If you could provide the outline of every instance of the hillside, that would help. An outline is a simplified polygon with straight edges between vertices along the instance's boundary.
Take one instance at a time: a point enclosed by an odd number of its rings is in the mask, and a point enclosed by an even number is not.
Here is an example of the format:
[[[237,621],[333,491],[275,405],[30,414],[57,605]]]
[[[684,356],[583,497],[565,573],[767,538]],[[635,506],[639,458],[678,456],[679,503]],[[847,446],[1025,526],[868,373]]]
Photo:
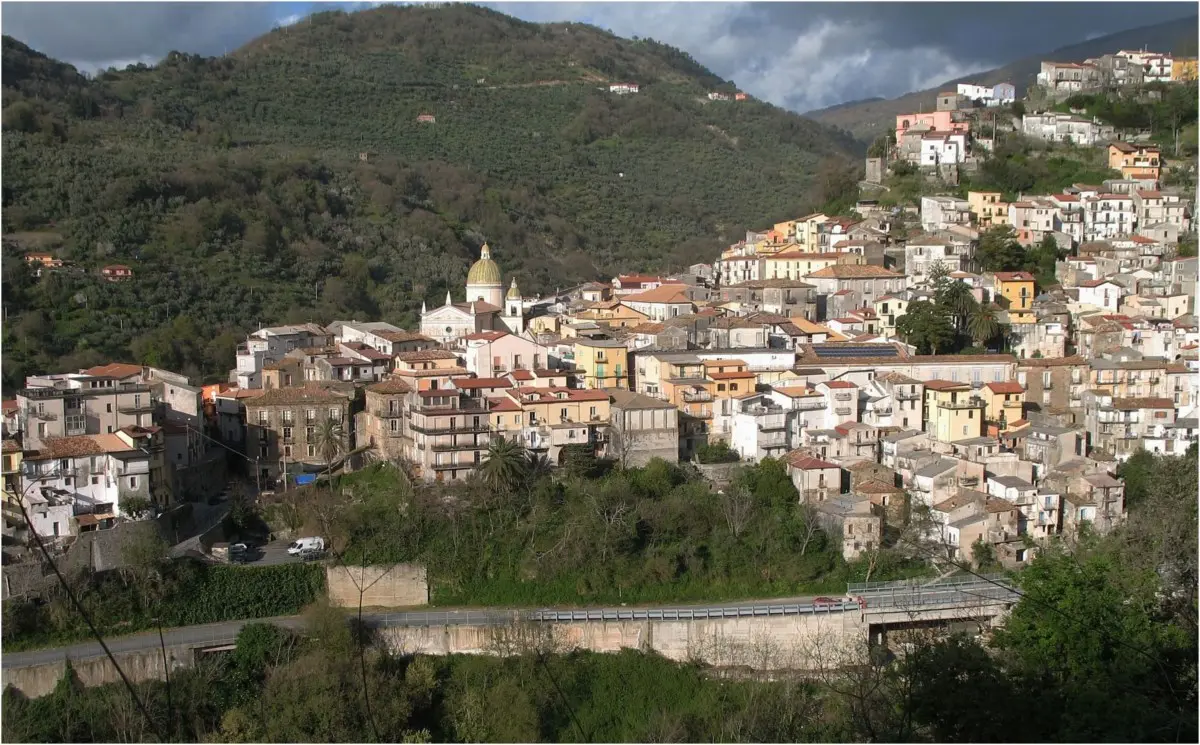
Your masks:
[[[709,102],[705,92],[732,88],[680,51],[649,40],[626,40],[582,24],[531,24],[471,5],[322,13],[287,29],[277,29],[221,59],[173,53],[160,64],[106,72],[91,80],[9,38],[4,39],[3,225],[7,240],[5,258],[5,387],[27,373],[108,358],[135,358],[209,376],[232,366],[232,341],[256,324],[357,315],[412,325],[422,301],[440,302],[448,287],[459,293],[467,268],[485,239],[527,293],[626,271],[677,268],[707,258],[745,230],[821,205],[844,157],[862,154],[850,136],[762,102]],[[49,247],[84,270],[33,282],[13,259],[31,247]],[[110,263],[130,264],[136,275],[131,283],[101,283],[95,271]],[[607,82],[636,81],[640,94],[620,97],[607,91]],[[197,341],[228,332],[212,345]]]
[[[947,81],[933,88],[909,93],[894,99],[872,99],[829,107],[804,114],[816,121],[850,132],[861,141],[867,144],[883,133],[885,125],[894,123],[896,115],[918,111],[929,111],[935,107],[937,92],[953,88],[959,83],[972,83],[983,85],[1011,82],[1017,88],[1017,97],[1023,97],[1029,85],[1033,84],[1043,60],[1078,62],[1122,49],[1141,48],[1172,51],[1176,53],[1195,55],[1197,16],[1120,32],[1022,59],[999,68]]]

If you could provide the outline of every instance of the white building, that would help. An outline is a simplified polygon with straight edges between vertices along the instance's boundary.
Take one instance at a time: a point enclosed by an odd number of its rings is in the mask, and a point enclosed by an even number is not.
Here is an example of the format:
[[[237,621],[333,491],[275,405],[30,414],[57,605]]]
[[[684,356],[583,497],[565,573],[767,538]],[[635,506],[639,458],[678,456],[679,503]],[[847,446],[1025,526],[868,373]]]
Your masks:
[[[922,228],[927,231],[944,230],[952,225],[970,225],[971,212],[969,202],[965,199],[949,196],[922,196],[920,210]]]
[[[73,535],[79,531],[111,526],[117,518],[136,518],[142,514],[131,514],[130,507],[136,502],[149,509],[158,498],[163,503],[162,490],[166,484],[163,466],[163,441],[160,429],[127,427],[111,434],[85,435],[47,439],[39,450],[26,452],[22,465],[27,505],[46,515],[36,518],[45,524],[33,527],[42,535]],[[70,505],[71,523],[63,524],[61,505]]]
[[[639,85],[634,83],[614,83],[609,85],[609,92],[620,95],[631,94],[635,94],[639,92]]]
[[[1045,141],[1067,143],[1090,147],[1105,143],[1114,137],[1114,127],[1079,117],[1074,115],[1056,112],[1045,112],[1038,114],[1027,114],[1022,119],[1022,132],[1028,137]]]
[[[1078,289],[1079,293],[1079,304],[1088,305],[1104,309],[1111,313],[1116,313],[1119,307],[1122,294],[1124,290],[1118,283],[1106,279],[1090,280],[1079,283]]]
[[[780,458],[790,450],[790,433],[789,411],[778,404],[767,394],[757,394],[737,401],[733,415],[730,430],[730,446],[745,460],[756,462],[766,457]]]
[[[261,388],[262,382],[261,374],[264,364],[280,361],[290,352],[296,349],[329,346],[332,336],[318,324],[302,324],[262,328],[249,335],[245,344],[237,348],[236,367],[231,373],[231,381],[236,383],[240,389]]]
[[[921,136],[919,158],[919,165],[924,166],[937,166],[943,164],[959,164],[965,162],[967,151],[966,135],[961,133],[931,132]]]
[[[1132,197],[1128,195],[1112,194],[1099,194],[1094,197],[1084,198],[1084,214],[1085,242],[1101,241],[1110,239],[1133,232],[1135,212]]]

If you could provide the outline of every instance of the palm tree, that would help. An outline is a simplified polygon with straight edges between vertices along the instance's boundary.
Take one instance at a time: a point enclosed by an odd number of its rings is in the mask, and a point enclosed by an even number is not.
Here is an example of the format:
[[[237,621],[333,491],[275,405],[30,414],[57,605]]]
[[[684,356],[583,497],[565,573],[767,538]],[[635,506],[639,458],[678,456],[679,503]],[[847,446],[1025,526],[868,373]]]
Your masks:
[[[487,457],[479,471],[484,481],[492,488],[510,490],[518,484],[524,475],[527,463],[525,447],[507,438],[500,437],[493,440],[489,446]]]
[[[971,313],[968,323],[968,330],[976,346],[983,346],[999,332],[999,325],[994,312],[990,306],[979,306]]]
[[[937,301],[951,313],[955,320],[956,330],[962,331],[966,326],[971,315],[978,306],[968,286],[961,281],[955,281],[946,287]]]
[[[326,474],[329,484],[330,496],[333,496],[332,468],[334,461],[345,452],[344,428],[340,419],[326,418],[315,430],[313,443],[316,447],[319,454],[326,464]]]
[[[540,453],[528,452],[526,459],[526,475],[530,482],[536,483],[545,477],[549,476],[553,469],[553,464],[545,453]]]

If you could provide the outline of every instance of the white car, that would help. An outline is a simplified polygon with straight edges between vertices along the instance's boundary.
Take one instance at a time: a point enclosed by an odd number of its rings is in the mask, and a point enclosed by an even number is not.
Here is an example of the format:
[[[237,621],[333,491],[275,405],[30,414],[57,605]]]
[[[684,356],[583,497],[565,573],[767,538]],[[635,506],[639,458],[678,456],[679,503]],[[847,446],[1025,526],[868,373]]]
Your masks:
[[[319,537],[303,537],[288,545],[287,554],[295,556],[306,550],[311,550],[324,551],[325,547],[323,538]]]

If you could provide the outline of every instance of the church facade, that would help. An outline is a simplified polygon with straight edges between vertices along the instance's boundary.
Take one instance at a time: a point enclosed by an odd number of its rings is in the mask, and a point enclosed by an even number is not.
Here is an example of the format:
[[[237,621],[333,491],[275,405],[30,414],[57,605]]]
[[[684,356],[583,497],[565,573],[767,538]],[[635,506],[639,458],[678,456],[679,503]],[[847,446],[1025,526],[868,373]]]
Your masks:
[[[420,333],[444,344],[451,344],[470,334],[493,330],[501,330],[520,335],[524,329],[523,301],[514,276],[508,291],[504,292],[500,268],[492,258],[489,246],[485,243],[481,249],[480,259],[473,264],[468,273],[464,302],[454,303],[448,291],[444,306],[428,310],[423,303],[421,314]]]

